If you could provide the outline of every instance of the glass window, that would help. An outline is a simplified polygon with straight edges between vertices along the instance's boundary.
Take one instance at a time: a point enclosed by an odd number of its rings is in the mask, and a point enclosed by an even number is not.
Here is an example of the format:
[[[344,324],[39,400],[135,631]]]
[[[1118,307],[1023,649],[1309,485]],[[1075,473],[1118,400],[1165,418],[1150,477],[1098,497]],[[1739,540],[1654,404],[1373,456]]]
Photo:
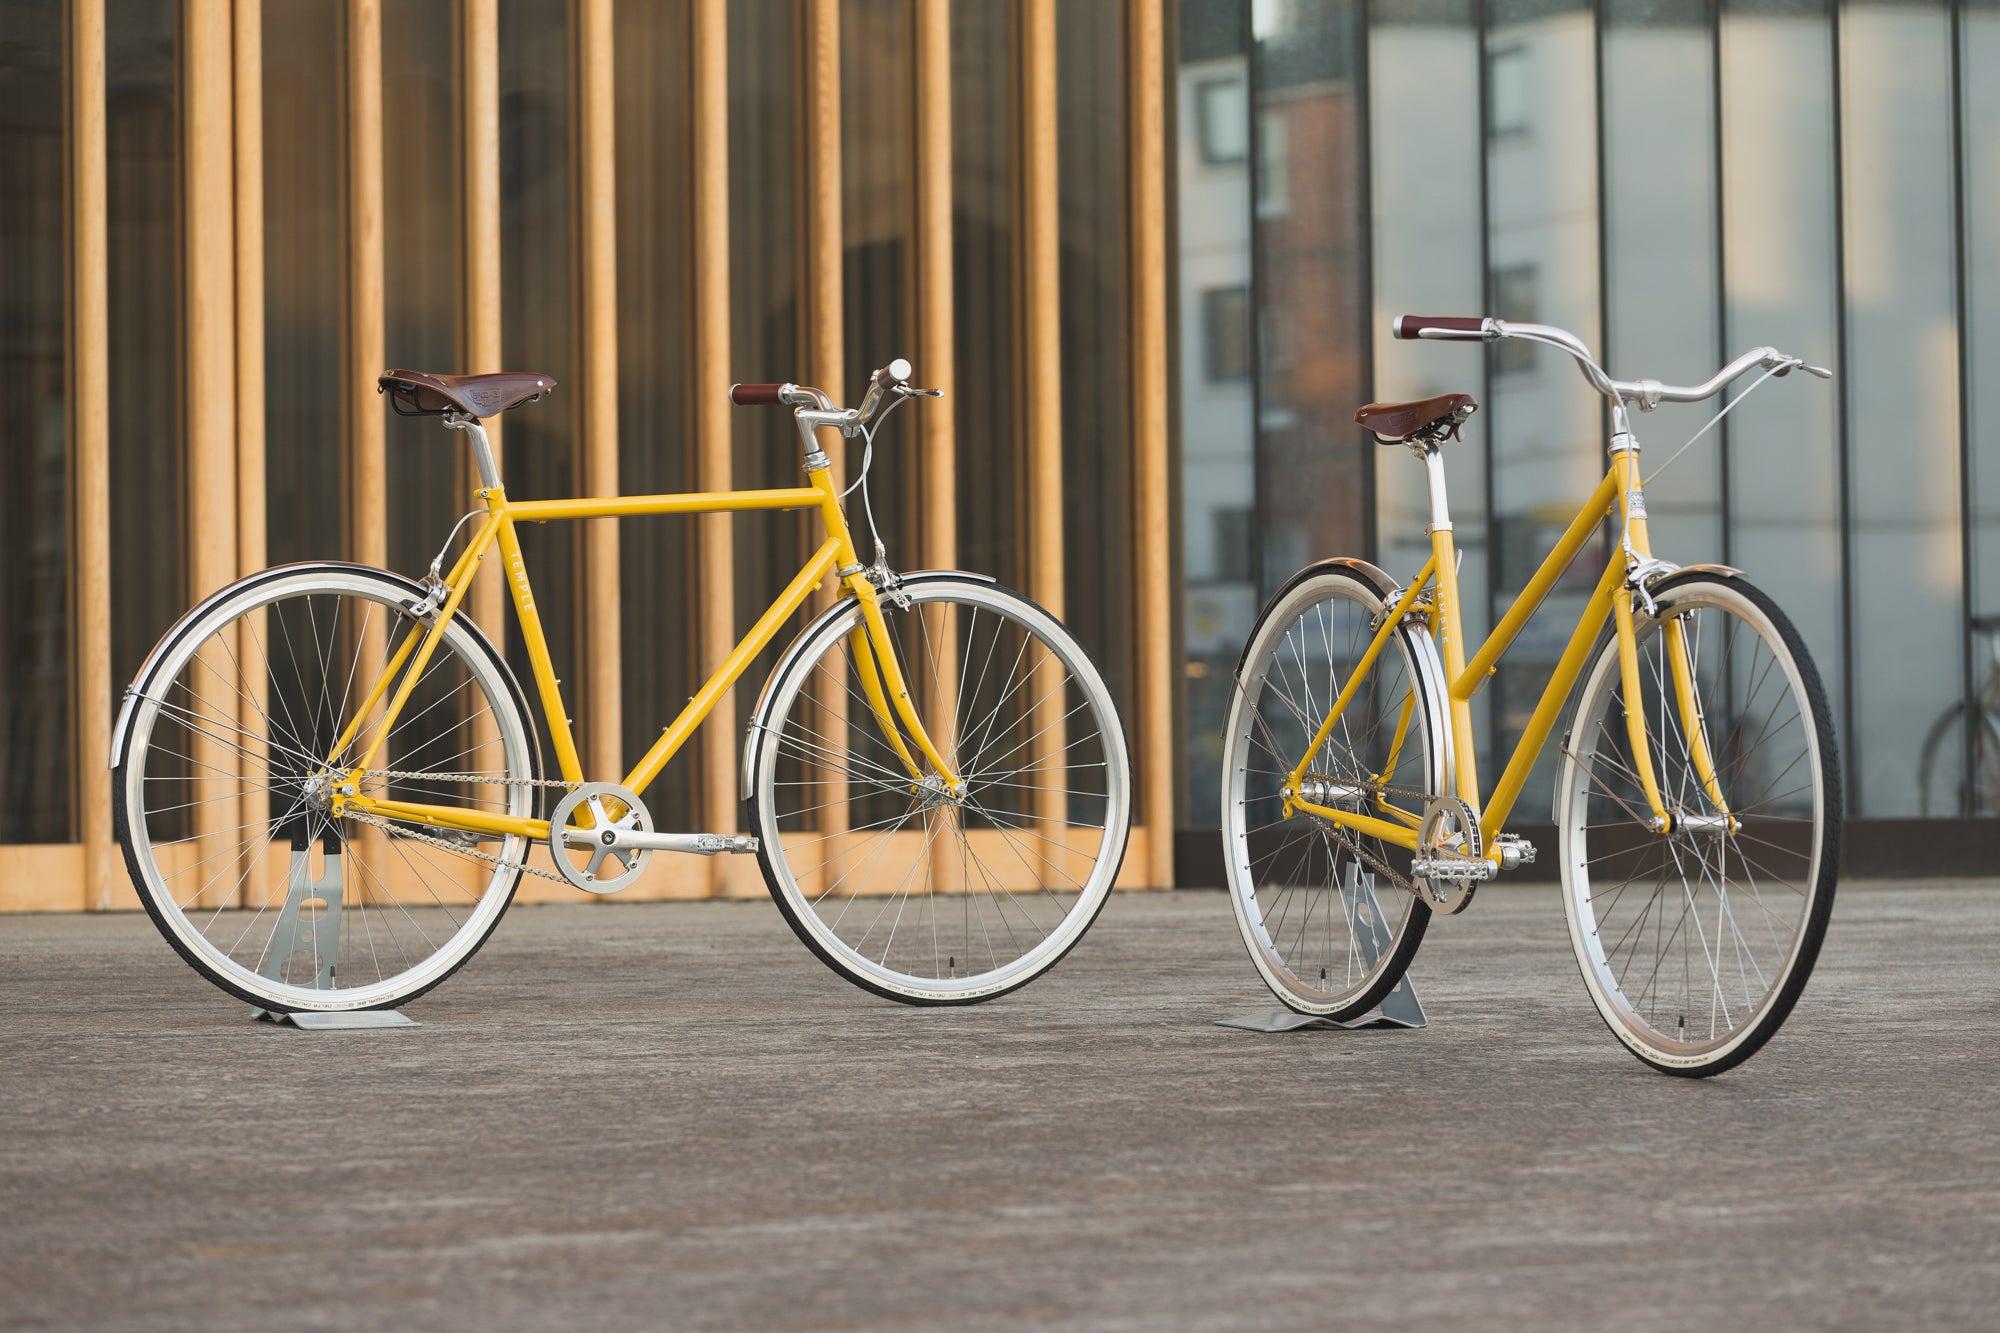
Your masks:
[[[335,0],[302,0],[263,7],[263,97],[266,392],[266,551],[269,564],[344,557],[343,422],[345,418],[343,284],[342,99],[326,92],[343,84],[343,15]],[[352,373],[374,375],[384,368],[355,367]]]
[[[576,494],[575,417],[580,399],[575,356],[572,149],[568,12],[563,0],[510,0],[499,7],[500,89],[502,354],[508,369],[549,373],[566,391],[506,417],[503,453],[504,480],[509,494],[517,499],[570,497]],[[533,583],[541,592],[541,622],[559,680],[576,682],[576,599],[560,594],[575,587],[576,523],[522,526],[520,540]],[[532,681],[532,670],[511,615],[508,656],[521,681]],[[547,772],[558,771],[547,735],[541,736]]]
[[[122,693],[163,631],[187,608],[184,587],[183,457],[180,435],[180,303],[178,7],[172,0],[109,0],[106,6],[108,250],[112,648],[113,686]]]
[[[1311,559],[1368,551],[1372,516],[1370,445],[1352,421],[1368,390],[1368,236],[1359,181],[1364,160],[1361,64],[1363,47],[1361,7],[1337,0],[1254,7],[1254,93],[1260,133],[1255,282],[1259,307],[1257,473],[1261,578],[1267,593]],[[1285,210],[1266,207],[1273,193],[1269,172],[1284,180]]]
[[[1370,33],[1372,252],[1375,298],[1369,335],[1374,362],[1373,399],[1404,402],[1457,391],[1488,399],[1484,351],[1476,344],[1397,341],[1390,336],[1390,319],[1401,313],[1489,314],[1482,268],[1480,90],[1481,50],[1473,0],[1378,0]],[[1466,634],[1477,642],[1489,627],[1486,489],[1489,418],[1483,410],[1466,425],[1463,443],[1449,447],[1446,458]],[[1400,580],[1412,579],[1429,557],[1427,490],[1422,466],[1405,452],[1374,447],[1377,537],[1373,558]],[[1475,744],[1486,781],[1491,781],[1488,711],[1490,690],[1473,699]],[[1427,90],[1421,98],[1406,96],[1412,85]]]
[[[1966,269],[1963,318],[1970,413],[1968,447],[1972,614],[1982,627],[1973,630],[1971,682],[1978,708],[1987,715],[2000,715],[2000,248],[1991,239],[2000,233],[2000,134],[2000,82],[1990,75],[2000,64],[2000,0],[1965,0],[1960,9],[1960,60],[1963,228]],[[2000,754],[1979,765],[1967,813],[2000,816]],[[2000,747],[2000,735],[1989,729],[1990,744]]]
[[[456,210],[459,166],[454,133],[453,5],[451,0],[384,0],[383,15],[385,366],[450,373],[462,369],[457,339],[460,243]],[[435,418],[401,418],[386,407],[387,554],[391,568],[414,574],[427,568],[459,517],[472,507],[473,473],[466,436],[445,432]],[[372,377],[376,368],[362,367],[360,373]]]
[[[0,10],[0,202],[0,479],[0,532],[6,533],[7,553],[0,565],[0,719],[0,842],[68,842],[72,836],[68,495],[65,452],[65,272],[62,6],[7,1]]]
[[[1521,43],[1491,48],[1488,57],[1488,92],[1489,108],[1488,133],[1495,137],[1527,133],[1530,125],[1531,103],[1529,48]]]
[[[1950,19],[1945,5],[1933,3],[1849,3],[1843,8],[1840,51],[1846,283],[1850,606],[1854,618],[1851,807],[1864,816],[1895,817],[1921,814],[1920,741],[1937,718],[1962,701],[1964,644],[1958,443],[1958,354],[1955,309]]]
[[[1195,127],[1203,160],[1210,164],[1236,163],[1246,159],[1248,147],[1247,91],[1242,78],[1205,79],[1195,86]]]
[[[1249,288],[1245,285],[1212,289],[1202,293],[1201,309],[1202,317],[1201,334],[1207,380],[1218,383],[1246,380],[1249,374],[1250,352],[1249,325]]]
[[[1726,276],[1726,347],[1779,346],[1829,368],[1839,365],[1832,24],[1825,0],[1729,0],[1721,16],[1719,81],[1723,122],[1722,149],[1723,250]],[[1839,718],[1844,690],[1839,386],[1791,377],[1765,386],[1728,417],[1729,556],[1784,608],[1811,652]]]
[[[1530,306],[1540,320],[1572,331],[1595,349],[1600,346],[1599,314],[1595,35],[1592,8],[1581,0],[1494,0],[1488,7],[1488,58],[1515,51],[1533,77],[1522,79],[1518,133],[1489,136],[1487,241],[1494,304],[1501,313]],[[1502,616],[1601,477],[1606,464],[1603,400],[1589,388],[1567,354],[1531,345],[1524,354],[1502,342],[1494,350],[1496,372],[1484,414],[1491,444],[1492,614]],[[1510,755],[1551,674],[1600,569],[1603,552],[1591,546],[1507,654],[1492,687],[1497,760]],[[1524,819],[1551,806],[1554,746],[1546,748],[1520,801]]]
[[[915,156],[914,17],[909,0],[840,0],[841,146],[844,251],[843,280],[845,384],[820,385],[841,405],[858,403],[868,375],[897,357],[915,358],[914,280]],[[903,410],[890,417],[876,438],[876,464],[868,475],[872,510],[893,566],[912,567],[920,550],[918,410]],[[851,482],[863,459],[858,442],[849,446],[845,475]],[[856,528],[866,529],[866,511],[855,505]],[[857,543],[868,557],[868,535],[857,530]]]
[[[1006,0],[967,0],[952,5],[951,40],[953,266],[957,401],[915,406],[903,412],[952,410],[956,435],[958,564],[967,569],[990,573],[1012,587],[1026,588],[1025,499],[1022,477],[1022,367],[1017,296],[1020,290],[1019,180],[1014,132],[1018,119],[1013,6]]]
[[[1129,365],[1123,11],[1112,5],[1064,5],[1056,7],[1056,52],[1060,237],[1064,619],[1091,653],[1124,717],[1133,719],[1134,639],[1132,445],[1128,412]]]
[[[614,98],[618,372],[619,491],[630,496],[694,490],[689,383],[693,349],[691,100],[689,94],[690,19],[685,6],[619,5],[614,10]],[[697,519],[653,516],[618,519],[622,604],[643,612],[621,615],[622,748],[626,765],[644,755],[698,687],[689,628],[694,624],[688,563]],[[645,793],[658,827],[700,828],[695,809],[697,762],[686,750]],[[732,161],[748,158],[769,174],[775,159],[744,152],[732,141]],[[764,518],[753,514],[734,519],[738,532]],[[784,379],[792,376],[741,372],[737,379]],[[737,583],[750,582],[739,560]]]
[[[1601,360],[1619,378],[1695,384],[1709,375],[1728,357],[1721,345],[1712,28],[1708,0],[1608,0],[1603,11],[1603,117],[1609,150],[1604,154],[1605,341]],[[1724,434],[1712,433],[1658,477],[1643,472],[1652,545],[1661,556],[1681,564],[1727,557],[1721,516]],[[1644,444],[1642,462],[1659,465],[1710,418],[1721,404],[1664,405],[1634,425]]]

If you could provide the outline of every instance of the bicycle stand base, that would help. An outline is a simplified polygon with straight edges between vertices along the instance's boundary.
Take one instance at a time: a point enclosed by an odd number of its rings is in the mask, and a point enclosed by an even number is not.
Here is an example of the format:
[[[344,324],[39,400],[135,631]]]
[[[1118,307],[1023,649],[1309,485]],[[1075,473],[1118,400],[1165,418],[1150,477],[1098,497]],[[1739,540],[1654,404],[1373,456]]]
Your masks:
[[[1427,1018],[1406,976],[1384,999],[1377,1009],[1357,1019],[1345,1021],[1301,1013],[1287,1009],[1267,1009],[1215,1021],[1216,1026],[1265,1033],[1287,1032],[1316,1027],[1355,1029],[1386,1027],[1410,1029],[1427,1027]]]
[[[1428,1020],[1406,973],[1373,1012],[1347,1022],[1285,1009],[1271,1009],[1215,1021],[1217,1026],[1268,1033],[1329,1026],[1350,1029],[1377,1027],[1424,1028]],[[1391,938],[1391,931],[1374,892],[1374,875],[1362,875],[1351,862],[1344,871],[1341,893],[1355,940],[1360,947],[1366,966],[1371,967]]]
[[[253,1008],[253,1018],[282,1026],[288,1025],[300,1030],[317,1031],[372,1029],[421,1026],[398,1010],[390,1009],[319,1013],[314,1012],[277,1013],[260,1008]]]

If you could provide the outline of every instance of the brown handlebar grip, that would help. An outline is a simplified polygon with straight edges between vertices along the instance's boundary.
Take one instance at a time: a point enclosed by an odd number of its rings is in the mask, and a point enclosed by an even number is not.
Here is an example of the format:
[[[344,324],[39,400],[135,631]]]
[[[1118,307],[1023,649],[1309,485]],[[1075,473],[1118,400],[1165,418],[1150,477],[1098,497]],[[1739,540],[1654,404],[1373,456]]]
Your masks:
[[[741,383],[730,386],[729,397],[731,403],[738,406],[761,406],[778,405],[781,401],[780,392],[784,385],[776,383]]]
[[[1479,340],[1483,338],[1484,317],[1453,317],[1402,315],[1393,320],[1392,331],[1394,338],[1407,340],[1425,337],[1447,340]]]

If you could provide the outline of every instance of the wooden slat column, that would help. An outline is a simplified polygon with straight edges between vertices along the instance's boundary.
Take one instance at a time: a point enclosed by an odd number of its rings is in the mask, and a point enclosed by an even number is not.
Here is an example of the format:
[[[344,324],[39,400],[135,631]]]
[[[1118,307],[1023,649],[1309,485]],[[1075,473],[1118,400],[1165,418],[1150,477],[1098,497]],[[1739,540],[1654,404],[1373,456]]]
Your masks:
[[[580,138],[583,474],[584,495],[611,496],[619,492],[613,13],[611,0],[581,0],[578,14]],[[584,658],[582,746],[586,772],[614,781],[623,776],[620,570],[617,519],[589,519],[583,524]]]
[[[183,348],[187,510],[187,596],[198,600],[226,585],[236,576],[237,548],[233,150],[233,58],[230,7],[190,0],[182,6],[183,162]],[[216,641],[199,655],[214,683],[199,704],[189,751],[197,773],[235,774],[239,755],[231,735],[237,725],[232,644]],[[194,831],[199,841],[198,863],[191,880],[204,886],[193,901],[213,907],[233,902],[239,873],[232,851],[242,819],[235,801],[214,801],[194,808]]]
[[[917,0],[916,14],[917,383],[945,391],[943,400],[917,403],[905,409],[918,414],[921,566],[948,570],[958,565],[956,534],[956,408],[952,210],[952,158],[950,0]],[[927,711],[925,725],[943,753],[957,762],[958,621],[947,607],[925,614],[938,677],[935,697],[919,700]],[[966,872],[962,855],[933,851],[932,886],[942,893],[962,888]],[[937,814],[941,823],[955,822],[956,812],[945,806]],[[946,849],[954,844],[949,837],[939,840]]]
[[[1138,675],[1133,744],[1138,801],[1135,832],[1144,844],[1148,887],[1172,887],[1173,779],[1172,688],[1168,472],[1165,213],[1164,46],[1162,0],[1129,0],[1127,78],[1131,320],[1133,477],[1137,543],[1133,556]]]
[[[1023,208],[1023,307],[1027,442],[1028,594],[1059,619],[1064,613],[1062,434],[1057,108],[1054,0],[1024,0],[1022,12],[1021,157]],[[1030,765],[1047,771],[1060,761],[1066,735],[1059,663],[1046,657],[1035,674],[1029,697],[1037,701],[1028,722]],[[1036,795],[1036,815],[1046,821],[1065,817],[1062,784],[1052,780],[1042,784]]]
[[[375,382],[385,367],[381,31],[379,0],[352,0],[346,5],[345,236],[346,263],[345,284],[346,345],[345,380],[348,551],[352,559],[371,566],[386,565],[386,519],[385,410]]]
[[[260,0],[235,0],[233,8],[235,333],[237,568],[239,576],[261,570],[267,565],[266,417],[262,45]],[[241,768],[245,781],[241,817],[247,834],[274,815],[268,794],[270,681],[266,612],[253,612],[236,647],[242,675]],[[280,857],[269,846],[261,853],[266,863],[250,871],[238,899],[251,906],[262,907],[284,872],[271,864]]]
[[[461,373],[488,373],[501,370],[501,313],[498,58],[497,0],[462,0],[458,14],[458,114],[460,255],[459,354]],[[506,593],[498,557],[486,559],[465,601],[472,619],[505,652]],[[490,754],[499,737],[492,719],[482,713],[471,720],[465,742],[471,754]],[[454,436],[460,455],[466,508],[474,507],[481,482],[469,443]],[[503,421],[497,416],[485,425],[496,462],[500,459]],[[485,880],[480,866],[472,862],[465,867],[462,882],[473,891]]]
[[[114,846],[110,780],[105,768],[112,724],[109,459],[107,183],[105,109],[105,25],[103,0],[72,0],[68,7],[69,177],[68,222],[70,233],[68,372],[73,521],[74,618],[77,704],[77,798],[84,849],[82,906],[102,911],[114,905],[114,888],[123,877]]]
[[[918,0],[916,13],[917,81],[917,220],[918,354],[916,379],[922,386],[943,389],[946,397],[935,403],[920,403],[920,480],[922,499],[922,559],[925,567],[947,569],[957,565],[954,294],[952,211],[950,0]]]
[[[463,374],[501,371],[500,169],[499,134],[499,56],[497,0],[463,0],[459,16],[459,137],[461,180],[460,203],[462,269],[460,289],[460,356]],[[475,620],[498,645],[504,643],[505,591],[498,559],[487,560],[467,598]],[[498,416],[485,424],[496,463],[501,460],[503,421]],[[480,484],[469,446],[463,452],[467,495]]]
[[[691,33],[695,346],[692,387],[695,431],[695,483],[701,491],[720,491],[732,488],[730,381],[730,279],[726,0],[694,0]],[[733,524],[728,514],[709,514],[696,517],[698,678],[704,678],[725,659],[735,644]],[[735,833],[738,815],[735,699],[731,690],[722,694],[703,726],[700,739],[700,806],[703,832]],[[755,887],[739,857],[706,858],[707,892],[713,897]]]
[[[805,14],[806,95],[804,145],[805,202],[806,382],[823,389],[840,401],[844,394],[844,235],[841,181],[841,50],[838,0],[807,0]],[[827,850],[819,878],[837,878],[842,867],[839,835],[847,831],[846,791],[837,769],[822,766],[813,776],[821,785],[817,832]],[[816,727],[824,737],[845,737],[848,712],[846,690],[823,687]],[[837,432],[821,432],[820,447],[829,457],[835,482],[844,485],[846,442]],[[814,603],[815,608],[831,605],[839,591],[830,579]]]
[[[345,289],[345,336],[344,375],[347,551],[350,559],[373,568],[387,564],[386,410],[375,383],[385,366],[384,233],[380,0],[350,0],[345,7]],[[360,852],[348,862],[349,893],[367,894],[376,887],[372,879],[386,872],[391,855],[381,829],[364,824],[351,830]],[[367,621],[357,645],[361,673],[372,675],[386,659],[387,631],[380,618]],[[386,746],[377,759],[377,767],[394,767],[397,755]]]
[[[237,476],[237,570],[246,575],[267,566],[267,542],[265,428],[266,419],[264,227],[261,0],[235,0],[233,41],[234,77],[236,454]]]

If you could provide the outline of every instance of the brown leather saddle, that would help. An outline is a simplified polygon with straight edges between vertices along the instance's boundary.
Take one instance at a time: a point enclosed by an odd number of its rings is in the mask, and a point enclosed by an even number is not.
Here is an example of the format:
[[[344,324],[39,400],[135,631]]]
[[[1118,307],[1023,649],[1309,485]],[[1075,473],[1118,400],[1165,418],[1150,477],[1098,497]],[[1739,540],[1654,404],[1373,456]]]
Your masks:
[[[1476,400],[1466,393],[1451,393],[1413,402],[1365,405],[1356,412],[1355,422],[1375,433],[1382,443],[1404,443],[1416,436],[1441,442],[1446,438],[1457,438],[1461,424],[1479,407]]]
[[[378,378],[378,392],[388,392],[399,415],[439,415],[452,410],[477,418],[488,418],[539,399],[557,386],[552,376],[530,372],[506,372],[455,376],[396,369],[389,371]]]

